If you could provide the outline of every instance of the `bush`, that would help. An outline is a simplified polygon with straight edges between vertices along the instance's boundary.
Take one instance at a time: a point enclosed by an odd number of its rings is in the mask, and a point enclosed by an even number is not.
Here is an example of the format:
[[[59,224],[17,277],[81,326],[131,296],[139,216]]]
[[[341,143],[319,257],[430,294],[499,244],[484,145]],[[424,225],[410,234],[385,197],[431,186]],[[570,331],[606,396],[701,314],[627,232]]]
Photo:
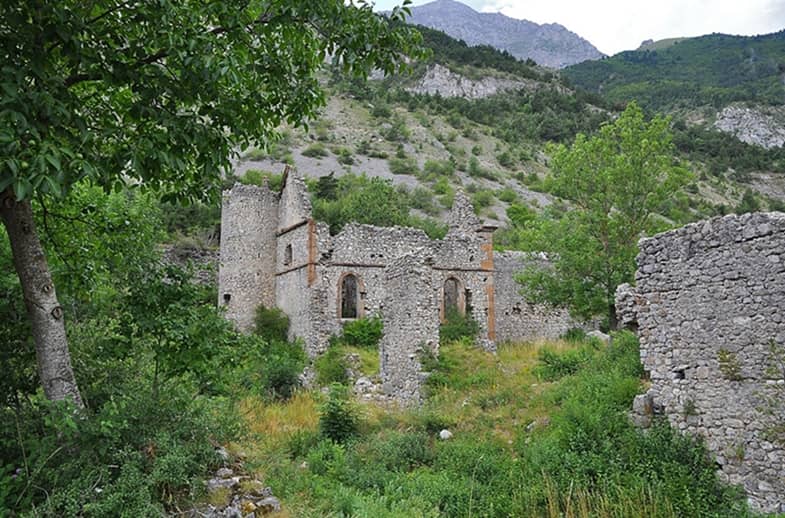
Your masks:
[[[15,418],[11,409],[5,407],[0,414],[0,457],[11,461],[12,466],[22,466],[11,480],[11,499],[0,500],[0,506],[14,513],[34,509],[37,516],[149,516],[165,514],[165,505],[171,505],[176,499],[193,498],[204,490],[199,478],[218,466],[219,460],[212,443],[223,443],[237,436],[239,421],[231,406],[199,395],[194,384],[185,377],[168,384],[165,396],[152,393],[150,384],[140,378],[134,380],[116,381],[116,394],[92,415],[82,415],[67,405],[45,401],[41,396],[34,396],[18,409]]]
[[[289,318],[282,310],[276,307],[268,308],[260,304],[256,311],[254,322],[255,327],[254,331],[256,335],[260,336],[268,341],[286,341],[288,337],[289,325]]]
[[[329,152],[322,143],[317,142],[309,146],[303,150],[301,154],[307,157],[318,158],[322,158],[328,156]]]
[[[399,158],[395,157],[388,160],[391,173],[397,175],[415,175],[419,174],[419,168],[415,159],[411,158]]]
[[[538,357],[540,363],[536,371],[539,378],[549,381],[553,381],[575,373],[588,363],[592,355],[592,351],[586,346],[559,352],[546,348],[540,349]]]
[[[348,388],[342,385],[335,383],[331,385],[327,402],[322,406],[319,419],[319,429],[321,434],[325,437],[337,443],[343,443],[358,433],[359,418],[357,411],[353,406],[349,398]]]
[[[348,322],[343,327],[343,332],[341,341],[347,345],[365,348],[377,348],[383,334],[383,323],[380,317],[372,317],[358,319]]]
[[[298,343],[290,343],[283,341],[271,341],[261,352],[257,368],[261,373],[261,388],[265,396],[274,399],[289,399],[301,384],[300,376],[305,365],[306,356],[302,345]]]
[[[350,165],[354,164],[354,159],[352,155],[351,151],[345,148],[340,148],[337,153],[338,157],[338,162],[345,165]]]
[[[444,344],[466,338],[475,339],[479,328],[477,323],[473,318],[469,310],[463,315],[456,309],[452,308],[447,311],[445,316],[445,320],[440,327],[440,343]]]
[[[345,384],[348,380],[347,371],[348,367],[344,353],[339,345],[338,340],[334,338],[325,352],[315,360],[314,365],[316,373],[316,381],[321,385],[336,384]]]
[[[424,163],[423,172],[427,177],[436,178],[441,176],[452,177],[455,171],[455,164],[449,160],[428,160]]]
[[[239,182],[247,185],[253,185],[262,186],[265,180],[267,181],[270,189],[274,191],[280,191],[283,180],[283,175],[255,169],[250,169],[237,179]]]

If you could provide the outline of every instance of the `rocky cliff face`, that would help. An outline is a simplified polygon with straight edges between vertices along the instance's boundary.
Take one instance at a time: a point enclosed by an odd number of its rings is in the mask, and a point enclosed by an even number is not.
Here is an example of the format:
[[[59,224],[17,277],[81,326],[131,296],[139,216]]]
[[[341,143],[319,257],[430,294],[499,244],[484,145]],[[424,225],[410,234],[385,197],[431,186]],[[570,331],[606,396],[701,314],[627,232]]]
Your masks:
[[[537,82],[530,80],[518,80],[488,76],[475,80],[453,72],[445,66],[438,64],[434,64],[428,68],[424,76],[412,86],[406,89],[410,92],[420,94],[438,94],[444,97],[461,97],[472,99],[487,97],[505,90],[532,89],[537,88]]]
[[[521,59],[531,58],[539,64],[553,68],[561,68],[587,60],[599,59],[605,56],[589,42],[558,24],[547,24],[541,25],[525,20],[517,20],[498,13],[480,13],[461,3],[451,0],[437,0],[437,1],[413,8],[411,22],[440,30],[471,45],[489,45],[508,52]]]
[[[733,105],[724,108],[718,115],[714,126],[721,131],[732,134],[740,140],[749,144],[760,146],[769,149],[776,147],[782,147],[785,142],[785,111],[781,108],[751,108]]]

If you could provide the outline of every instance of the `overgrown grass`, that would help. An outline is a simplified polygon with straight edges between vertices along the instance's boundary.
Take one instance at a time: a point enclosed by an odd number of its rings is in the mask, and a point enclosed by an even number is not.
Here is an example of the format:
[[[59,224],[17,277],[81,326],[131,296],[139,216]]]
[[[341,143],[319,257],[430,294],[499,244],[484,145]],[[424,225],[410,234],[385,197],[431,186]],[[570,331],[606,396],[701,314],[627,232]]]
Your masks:
[[[503,345],[496,356],[483,353],[466,340],[446,344],[430,367],[441,379],[429,386],[430,396],[420,409],[400,411],[369,405],[361,413],[358,436],[341,445],[319,437],[312,414],[303,432],[292,432],[282,423],[277,425],[289,438],[285,446],[268,446],[249,452],[292,516],[508,516],[598,517],[750,516],[740,493],[719,483],[704,446],[660,423],[645,434],[633,428],[626,417],[633,396],[641,389],[641,373],[635,337],[621,334],[610,346],[569,342]],[[539,379],[538,371],[544,367],[544,349],[553,357],[573,357],[579,350],[582,360],[550,382]],[[449,441],[438,440],[436,434],[445,427],[455,434]]]

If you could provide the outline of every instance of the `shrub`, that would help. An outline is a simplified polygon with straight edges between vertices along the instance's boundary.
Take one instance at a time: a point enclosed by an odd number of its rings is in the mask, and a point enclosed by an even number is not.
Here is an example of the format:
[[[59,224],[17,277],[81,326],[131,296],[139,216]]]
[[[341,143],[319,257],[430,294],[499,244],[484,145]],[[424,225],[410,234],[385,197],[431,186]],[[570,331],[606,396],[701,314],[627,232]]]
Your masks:
[[[325,352],[315,360],[314,365],[317,383],[321,385],[336,384],[344,384],[348,382],[347,370],[348,366],[344,354],[339,345],[337,339],[333,339]]]
[[[354,164],[354,159],[352,155],[351,151],[345,148],[340,148],[338,151],[338,162],[345,165],[350,165]]]
[[[538,358],[540,363],[536,370],[539,377],[544,380],[553,381],[575,373],[581,368],[587,364],[591,357],[592,351],[585,346],[573,349],[569,349],[559,352],[553,350],[549,348],[544,348],[539,351]]]
[[[282,341],[271,341],[259,356],[261,379],[261,387],[266,397],[274,399],[289,399],[301,384],[300,377],[304,367],[306,358],[304,350],[301,344]]]
[[[429,177],[452,176],[455,171],[455,164],[448,160],[428,160],[424,163],[423,170],[424,174]]]
[[[517,200],[518,194],[513,188],[506,187],[499,191],[497,195],[498,199],[504,202],[511,203]]]
[[[419,168],[415,159],[413,158],[396,158],[398,157],[388,159],[388,163],[392,174],[399,175],[417,175],[419,172]]]
[[[260,336],[268,341],[286,341],[288,337],[289,323],[289,318],[282,310],[276,307],[268,308],[260,304],[256,311],[254,322],[255,327],[254,331],[256,335]]]
[[[357,410],[354,407],[349,399],[348,387],[335,383],[330,386],[328,398],[327,402],[322,406],[319,421],[319,429],[321,434],[325,437],[337,443],[344,443],[358,432],[359,419]]]
[[[474,193],[471,198],[471,200],[476,212],[481,208],[484,208],[490,206],[494,199],[493,191],[482,189]]]
[[[445,316],[445,320],[440,327],[440,343],[444,344],[464,338],[475,338],[479,328],[477,323],[473,318],[468,308],[466,314],[462,315],[457,309],[449,308]]]
[[[326,157],[329,153],[323,144],[318,142],[309,146],[302,151],[302,155],[307,157],[318,158]]]
[[[372,317],[358,319],[348,322],[343,326],[342,342],[348,345],[365,348],[377,348],[380,340],[383,334],[383,323],[380,317]]]
[[[0,507],[24,514],[32,508],[37,516],[156,516],[165,514],[165,508],[176,500],[197,495],[203,490],[198,478],[219,465],[213,442],[223,443],[237,436],[239,421],[231,406],[199,395],[194,384],[185,376],[168,384],[165,396],[152,393],[149,382],[141,377],[131,380],[115,380],[115,395],[90,415],[80,415],[66,404],[49,402],[37,395],[28,400],[15,416],[10,408],[0,410],[0,457],[10,460],[14,466],[25,466],[11,480],[11,500],[0,500]]]

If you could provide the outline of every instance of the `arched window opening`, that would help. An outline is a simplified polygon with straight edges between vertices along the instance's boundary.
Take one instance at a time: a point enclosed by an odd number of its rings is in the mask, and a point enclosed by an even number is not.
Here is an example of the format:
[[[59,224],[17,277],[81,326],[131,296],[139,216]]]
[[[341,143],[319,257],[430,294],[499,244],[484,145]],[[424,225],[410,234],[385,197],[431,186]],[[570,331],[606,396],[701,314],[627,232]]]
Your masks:
[[[293,245],[289,244],[285,246],[284,261],[284,265],[291,265],[292,261],[292,246]]]
[[[347,274],[342,278],[340,288],[340,312],[341,318],[352,319],[358,318],[359,298],[358,282],[357,277],[352,274]]]

